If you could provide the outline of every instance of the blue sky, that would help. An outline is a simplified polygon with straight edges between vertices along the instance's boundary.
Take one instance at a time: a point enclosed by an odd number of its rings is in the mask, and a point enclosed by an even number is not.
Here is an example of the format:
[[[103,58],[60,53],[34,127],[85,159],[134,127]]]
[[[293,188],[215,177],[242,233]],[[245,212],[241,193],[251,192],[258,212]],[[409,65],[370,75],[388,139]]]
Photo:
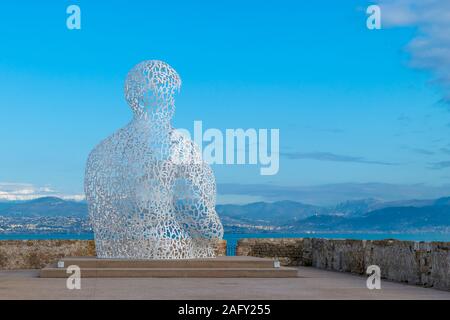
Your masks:
[[[141,60],[158,59],[166,61],[177,70],[184,82],[177,103],[174,126],[191,129],[195,120],[201,120],[206,128],[280,128],[281,171],[275,176],[260,176],[258,166],[214,166],[218,184],[240,184],[295,187],[328,184],[376,182],[403,185],[423,184],[429,186],[450,185],[450,113],[444,100],[446,87],[439,84],[439,64],[417,66],[417,55],[409,45],[421,31],[422,20],[401,25],[390,20],[390,27],[372,31],[367,29],[365,9],[371,2],[359,0],[339,1],[231,1],[46,1],[2,1],[0,8],[0,134],[1,138],[0,186],[24,183],[32,188],[50,188],[64,194],[81,194],[83,189],[84,168],[88,153],[103,139],[127,123],[132,115],[123,98],[123,83],[128,70]],[[79,5],[82,12],[82,29],[70,31],[66,27],[66,7],[71,4]],[[265,198],[248,192],[253,199]]]

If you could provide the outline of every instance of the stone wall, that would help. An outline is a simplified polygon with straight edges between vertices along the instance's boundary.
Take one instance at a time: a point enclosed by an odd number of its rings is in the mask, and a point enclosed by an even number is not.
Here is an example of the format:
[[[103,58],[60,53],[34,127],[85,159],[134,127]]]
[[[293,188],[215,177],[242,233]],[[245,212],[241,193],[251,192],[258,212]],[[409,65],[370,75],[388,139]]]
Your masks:
[[[360,274],[365,274],[368,266],[373,265],[378,265],[384,279],[446,290],[450,290],[450,242],[434,242],[430,243],[392,240],[369,241],[357,240],[298,239],[241,239],[236,250],[237,255],[278,258],[284,266],[311,266],[323,269]]]
[[[90,240],[27,240],[25,241],[0,241],[0,270],[33,269],[39,269],[64,257],[96,256],[94,241]],[[216,253],[219,257],[226,255],[226,241],[224,240],[217,243]]]
[[[29,240],[25,241],[0,241],[0,269],[6,270],[21,269],[39,269],[50,263],[56,262],[60,258],[68,256],[95,256],[95,246],[94,241],[82,240]]]
[[[307,246],[310,244],[300,239],[240,239],[236,249],[236,256],[243,256],[266,257],[273,258],[277,257],[283,265],[288,266],[300,266],[298,265],[307,266],[312,265],[312,252],[310,247]]]
[[[236,251],[237,255],[275,258],[279,258],[283,265],[296,266],[311,266],[323,269],[360,274],[364,274],[369,265],[378,265],[381,269],[382,277],[389,280],[437,288],[450,291],[450,242],[435,242],[429,243],[391,240],[371,241],[348,240],[306,239],[241,239],[238,244]],[[0,241],[0,270],[27,269],[38,269],[63,257],[72,256],[96,256],[94,241],[84,240],[33,240],[31,241]],[[222,241],[217,244],[216,254],[220,256],[226,255],[226,241]]]
[[[227,254],[227,241],[225,240],[221,240],[217,242],[216,247],[215,254],[218,256],[226,256]]]

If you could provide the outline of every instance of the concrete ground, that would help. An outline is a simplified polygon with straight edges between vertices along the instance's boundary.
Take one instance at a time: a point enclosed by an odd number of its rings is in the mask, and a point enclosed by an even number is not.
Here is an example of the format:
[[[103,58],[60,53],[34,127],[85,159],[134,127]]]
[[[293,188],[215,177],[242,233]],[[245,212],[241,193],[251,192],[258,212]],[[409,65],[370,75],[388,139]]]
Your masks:
[[[81,290],[67,290],[65,279],[39,279],[37,270],[23,271],[0,271],[0,299],[141,299],[208,300],[240,300],[251,299],[262,300],[285,299],[289,300],[312,299],[393,299],[397,300],[410,299],[441,299],[450,300],[450,292],[442,291],[383,281],[381,290],[370,291],[366,287],[366,278],[355,275],[326,271],[304,267],[299,267],[299,278],[281,279],[172,279],[157,278],[137,279],[81,279]]]

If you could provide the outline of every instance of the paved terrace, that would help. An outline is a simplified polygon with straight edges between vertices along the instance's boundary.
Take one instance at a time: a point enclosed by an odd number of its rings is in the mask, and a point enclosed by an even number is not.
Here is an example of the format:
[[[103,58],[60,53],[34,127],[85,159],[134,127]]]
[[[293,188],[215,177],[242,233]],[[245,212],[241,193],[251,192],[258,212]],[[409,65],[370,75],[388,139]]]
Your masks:
[[[366,288],[366,278],[351,274],[326,271],[308,267],[299,267],[299,278],[281,279],[170,279],[157,278],[137,279],[82,279],[82,290],[76,291],[68,291],[65,279],[42,279],[38,277],[39,270],[15,271],[0,271],[0,299],[151,299],[202,300],[251,299],[290,299],[294,300],[303,299],[393,299],[397,300],[410,299],[439,299],[450,300],[450,292],[436,290],[390,282],[382,280],[382,290],[376,291],[371,291]]]

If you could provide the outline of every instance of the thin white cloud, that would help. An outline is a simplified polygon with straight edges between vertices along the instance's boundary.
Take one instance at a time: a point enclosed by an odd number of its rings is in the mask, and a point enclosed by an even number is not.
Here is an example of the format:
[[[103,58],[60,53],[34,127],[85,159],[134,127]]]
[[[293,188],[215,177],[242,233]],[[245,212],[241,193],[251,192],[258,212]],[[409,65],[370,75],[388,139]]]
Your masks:
[[[70,200],[81,201],[85,199],[84,195],[80,194],[64,194],[57,191],[47,186],[36,186],[32,184],[24,183],[20,183],[0,182],[0,201],[18,201],[31,200],[44,197],[58,197],[66,200]]]
[[[267,200],[264,197],[260,196],[245,195],[237,194],[218,194],[217,196],[217,200],[216,204],[219,205],[233,204],[236,205],[243,205],[258,202],[262,202]]]
[[[369,160],[362,157],[357,156],[341,155],[335,154],[328,152],[311,152],[307,153],[297,152],[285,152],[281,154],[281,155],[289,159],[294,160],[300,160],[305,159],[322,161],[343,162],[347,162],[367,164],[385,165],[394,166],[399,164],[390,162]]]
[[[411,56],[411,66],[417,68],[429,70],[434,74],[434,81],[440,84],[444,91],[443,101],[450,104],[450,1],[444,0],[378,0],[382,14],[382,23],[384,27],[413,27],[417,28],[417,36],[408,44],[407,49]]]
[[[450,194],[450,185],[433,186],[422,184],[406,185],[382,183],[340,183],[336,184],[331,184],[307,186],[281,186],[269,184],[218,184],[218,191],[221,196],[238,194],[241,196],[249,196],[261,199],[266,202],[289,200],[316,205],[335,205],[341,202],[350,200],[373,199],[377,199],[381,201],[396,201],[416,199],[436,199],[442,197],[448,197]],[[445,166],[445,163],[440,165]]]

